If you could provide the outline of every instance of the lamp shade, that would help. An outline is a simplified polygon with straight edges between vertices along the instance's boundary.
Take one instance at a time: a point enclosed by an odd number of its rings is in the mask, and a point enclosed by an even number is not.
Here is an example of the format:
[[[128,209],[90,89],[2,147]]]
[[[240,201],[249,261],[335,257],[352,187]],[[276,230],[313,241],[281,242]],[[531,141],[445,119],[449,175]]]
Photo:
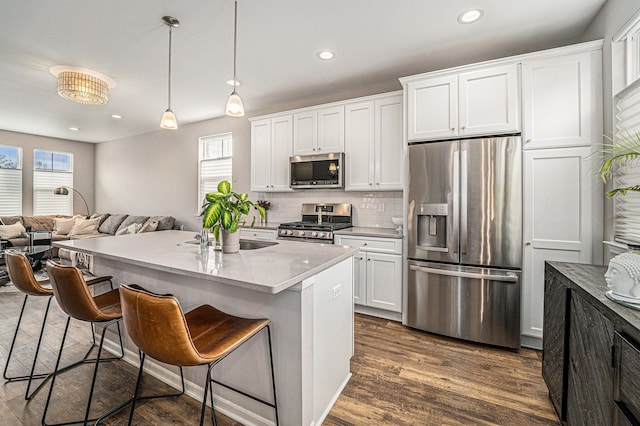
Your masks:
[[[94,76],[78,72],[61,72],[58,74],[57,89],[58,94],[64,98],[80,104],[93,105],[103,105],[108,103],[108,97],[109,89],[106,82]]]
[[[164,113],[161,119],[161,123],[160,124],[161,128],[166,129],[174,130],[178,128],[178,124],[175,115],[171,109],[167,109]]]
[[[226,110],[226,114],[233,117],[240,117],[244,116],[244,109],[242,101],[240,97],[235,90],[234,90],[230,96],[227,103]]]

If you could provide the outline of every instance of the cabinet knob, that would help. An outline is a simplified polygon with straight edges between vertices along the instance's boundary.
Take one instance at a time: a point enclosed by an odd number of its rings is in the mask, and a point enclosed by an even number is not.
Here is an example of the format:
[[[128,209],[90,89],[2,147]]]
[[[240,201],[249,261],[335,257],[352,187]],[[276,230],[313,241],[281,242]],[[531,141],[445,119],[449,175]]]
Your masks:
[[[315,149],[317,148],[312,148],[313,151],[317,150]]]
[[[451,131],[454,131],[455,129],[455,127],[453,127],[452,126]]]
[[[367,261],[371,261],[370,257],[369,259],[368,257]]]
[[[463,131],[466,127],[467,126],[461,126],[461,128]]]
[[[372,184],[372,182],[369,182],[370,187]]]
[[[526,246],[530,246],[533,244],[530,242],[526,242],[525,246],[526,244]]]
[[[363,243],[363,246],[367,246],[368,243]]]
[[[319,151],[322,149],[319,147],[318,150]]]
[[[526,140],[526,143],[529,143],[533,140],[530,138]]]

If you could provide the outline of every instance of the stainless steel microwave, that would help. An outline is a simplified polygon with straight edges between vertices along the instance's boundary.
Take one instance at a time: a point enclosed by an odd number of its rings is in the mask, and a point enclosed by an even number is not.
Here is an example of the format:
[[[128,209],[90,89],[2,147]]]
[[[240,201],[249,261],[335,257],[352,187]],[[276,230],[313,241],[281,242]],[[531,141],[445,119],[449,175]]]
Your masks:
[[[328,153],[323,154],[300,156],[294,156],[290,157],[290,187],[294,189],[344,188],[344,153]]]

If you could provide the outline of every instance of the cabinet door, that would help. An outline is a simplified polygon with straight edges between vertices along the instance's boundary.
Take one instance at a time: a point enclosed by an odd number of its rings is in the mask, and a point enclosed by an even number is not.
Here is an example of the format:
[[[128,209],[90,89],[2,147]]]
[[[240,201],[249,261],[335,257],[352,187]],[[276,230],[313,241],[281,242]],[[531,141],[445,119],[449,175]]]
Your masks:
[[[253,121],[251,124],[251,190],[254,191],[264,192],[269,190],[271,184],[270,167],[271,145],[271,119],[263,119],[265,120]]]
[[[611,425],[613,418],[613,372],[611,354],[614,337],[614,325],[596,309],[574,293],[571,298],[570,335],[569,341],[570,347],[567,399],[567,424],[574,425]]]
[[[528,61],[522,64],[523,110],[524,124],[523,128],[524,148],[528,149],[552,147],[589,146],[594,138],[600,139],[600,134],[592,134],[592,126],[598,116],[601,124],[601,113],[597,103],[601,101],[601,96],[592,96],[594,88],[599,93],[600,83],[592,77],[591,53],[587,52],[549,59],[534,61]]]
[[[519,131],[518,64],[512,64],[503,66],[459,74],[459,136],[481,135]]]
[[[293,115],[293,130],[294,134],[293,143],[293,155],[307,155],[316,153],[317,141],[317,136],[318,132],[317,127],[317,115],[316,111],[308,111],[306,112],[297,113]]]
[[[354,261],[354,279],[353,283],[354,287],[353,289],[354,301],[355,304],[366,305],[366,299],[366,254],[363,252],[359,252],[353,257]]]
[[[590,154],[590,149],[586,147],[525,151],[523,170],[523,235],[525,243],[523,251],[523,264],[522,335],[538,338],[542,337],[543,319],[544,261],[554,261],[591,263],[591,237],[592,217],[591,204],[593,176],[588,171],[590,164],[583,159]]]
[[[367,279],[366,284],[366,297],[367,305],[369,306],[396,312],[401,312],[402,298],[402,256],[367,252],[366,257],[367,261],[366,268]]]
[[[345,173],[345,190],[371,190],[373,187],[374,175],[374,134],[375,130],[374,121],[374,102],[363,102],[345,106],[345,163],[346,168]]]
[[[457,136],[458,118],[458,84],[457,75],[441,77],[428,79],[423,81],[408,83],[407,88],[407,96],[408,102],[407,109],[408,129],[408,141],[419,141],[444,138]]]
[[[615,362],[614,399],[616,408],[614,411],[614,425],[636,425],[640,424],[640,347],[637,342],[628,336],[615,332],[615,352],[616,358]]]
[[[292,151],[293,132],[292,125],[292,115],[286,115],[288,116],[278,117],[271,120],[271,158],[270,162],[271,174],[271,190],[282,192],[291,191],[289,184],[290,177],[289,172],[290,158]]]
[[[320,109],[317,113],[318,127],[317,152],[321,153],[344,152],[344,146],[345,131],[344,126],[344,106],[333,107]]]
[[[384,190],[402,190],[403,167],[402,100],[402,95],[395,96],[375,101],[375,189]]]

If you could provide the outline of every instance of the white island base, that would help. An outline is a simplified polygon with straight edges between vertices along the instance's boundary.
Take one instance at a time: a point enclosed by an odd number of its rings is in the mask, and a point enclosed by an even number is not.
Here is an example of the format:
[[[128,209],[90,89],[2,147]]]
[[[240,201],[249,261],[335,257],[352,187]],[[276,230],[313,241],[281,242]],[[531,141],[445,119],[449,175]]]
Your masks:
[[[114,252],[97,247],[93,241],[112,239],[108,237],[93,240],[75,241],[56,244],[61,247],[92,254],[95,275],[113,275],[115,283],[137,284],[153,292],[176,295],[185,313],[202,304],[209,304],[228,313],[242,317],[265,317],[270,319],[272,335],[280,424],[292,426],[321,424],[350,378],[350,359],[353,353],[353,263],[350,251],[343,251],[323,267],[314,266],[310,271],[314,274],[276,293],[230,284],[228,279],[217,280],[211,273],[205,278],[188,271],[177,270],[169,265],[145,265],[141,259],[118,259]],[[261,332],[213,369],[215,379],[271,402],[272,395],[268,348],[266,332]],[[214,384],[215,404],[216,410],[246,425],[275,425],[274,409]],[[178,369],[147,358],[144,371],[179,389],[180,383]],[[201,401],[207,367],[184,368],[187,394]],[[252,263],[251,252],[223,256],[218,252],[209,251],[206,264],[224,271],[226,260],[232,263]],[[137,348],[125,334],[125,360],[135,365],[139,365]],[[302,249],[301,243],[283,242],[279,249],[271,251],[274,257],[290,244],[296,244],[295,251]],[[199,258],[198,246],[179,247],[181,257],[185,250]],[[110,350],[115,350],[114,335],[110,334]],[[297,266],[292,265],[291,269],[298,275]],[[265,270],[264,274],[271,274],[275,271]],[[137,242],[132,237],[126,237],[131,242]],[[272,248],[265,248],[261,256]]]

